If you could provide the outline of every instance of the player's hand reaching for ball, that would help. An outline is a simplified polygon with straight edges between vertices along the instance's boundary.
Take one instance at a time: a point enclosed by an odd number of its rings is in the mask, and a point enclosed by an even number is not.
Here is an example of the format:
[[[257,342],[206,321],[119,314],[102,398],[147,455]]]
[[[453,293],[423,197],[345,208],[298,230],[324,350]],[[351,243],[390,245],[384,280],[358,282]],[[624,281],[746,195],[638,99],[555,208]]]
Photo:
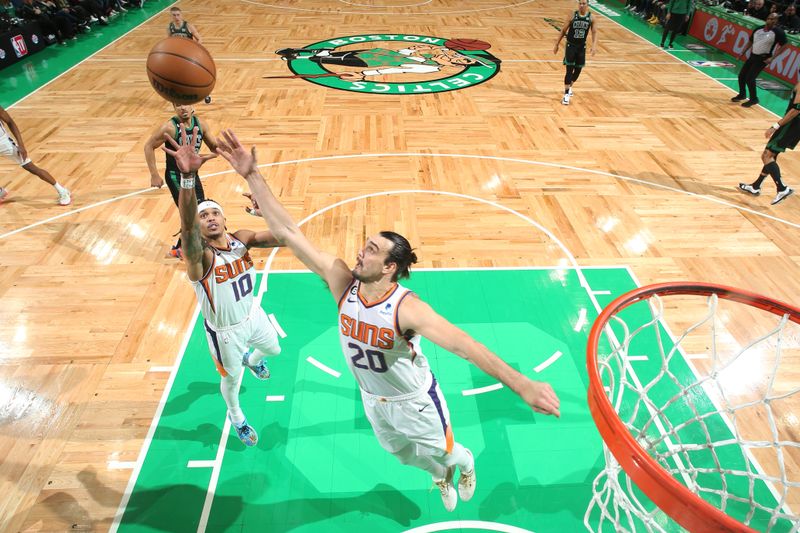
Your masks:
[[[249,151],[244,147],[231,129],[221,131],[224,140],[218,139],[217,153],[227,160],[238,174],[246,178],[251,172],[257,172],[256,150],[254,145]]]
[[[544,414],[551,414],[560,417],[560,401],[550,384],[543,382],[528,380],[518,392],[521,398],[536,412]]]
[[[190,136],[187,136],[184,126],[180,124],[181,143],[180,145],[171,137],[167,134],[164,135],[166,141],[174,148],[172,149],[167,148],[166,144],[161,148],[175,159],[178,168],[181,172],[186,174],[195,172],[207,161],[216,157],[216,154],[199,154],[194,151],[194,140],[198,134],[198,126],[194,127]]]
[[[245,207],[245,211],[249,214],[254,216],[261,217],[262,215],[261,211],[255,198],[253,198],[251,193],[246,192],[242,194],[251,201],[251,206]]]

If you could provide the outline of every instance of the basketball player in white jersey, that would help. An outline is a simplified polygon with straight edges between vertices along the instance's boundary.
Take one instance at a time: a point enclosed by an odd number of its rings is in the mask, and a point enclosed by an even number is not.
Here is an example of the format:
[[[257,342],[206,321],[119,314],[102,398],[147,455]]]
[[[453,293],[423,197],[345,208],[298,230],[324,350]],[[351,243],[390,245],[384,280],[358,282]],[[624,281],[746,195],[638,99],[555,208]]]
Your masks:
[[[217,152],[227,159],[236,171],[246,179],[253,197],[276,240],[289,247],[302,262],[325,281],[339,306],[340,341],[346,361],[360,387],[366,415],[382,447],[401,461],[428,471],[439,488],[445,508],[452,512],[459,496],[464,502],[472,498],[476,483],[474,459],[472,453],[454,440],[447,404],[422,352],[419,341],[423,337],[468,360],[516,392],[536,412],[559,415],[559,399],[549,384],[532,381],[512,368],[485,347],[441,316],[396,280],[409,276],[409,267],[417,260],[407,239],[393,232],[382,232],[369,238],[357,257],[355,268],[350,269],[343,260],[317,249],[304,235],[267,186],[256,165],[255,148],[246,151],[232,132],[223,130],[224,141],[219,139]],[[454,481],[455,467],[460,471],[457,497]]]
[[[197,154],[194,150],[194,139],[198,134],[198,127],[194,128],[187,142],[187,133],[181,123],[180,130],[182,146],[168,134],[164,136],[171,149],[164,145],[163,150],[174,158],[181,173],[179,205],[183,251],[188,276],[194,287],[203,314],[209,349],[221,378],[221,392],[228,408],[228,416],[240,439],[246,446],[254,446],[258,439],[256,430],[248,424],[240,406],[238,396],[243,370],[246,366],[257,379],[268,379],[269,372],[264,358],[268,355],[278,355],[280,351],[277,333],[260,306],[254,304],[255,269],[248,250],[252,247],[270,248],[279,245],[269,231],[256,232],[244,229],[231,233],[226,233],[224,212],[221,206],[212,200],[206,200],[198,204],[195,189],[196,170],[206,161],[217,156]]]
[[[34,164],[28,156],[21,134],[15,122],[4,108],[0,107],[0,155],[7,157],[18,164],[29,173],[33,174],[54,187],[58,195],[58,204],[65,206],[71,204],[71,196],[69,190],[57,183],[50,173]],[[0,203],[9,195],[7,189],[0,187]]]

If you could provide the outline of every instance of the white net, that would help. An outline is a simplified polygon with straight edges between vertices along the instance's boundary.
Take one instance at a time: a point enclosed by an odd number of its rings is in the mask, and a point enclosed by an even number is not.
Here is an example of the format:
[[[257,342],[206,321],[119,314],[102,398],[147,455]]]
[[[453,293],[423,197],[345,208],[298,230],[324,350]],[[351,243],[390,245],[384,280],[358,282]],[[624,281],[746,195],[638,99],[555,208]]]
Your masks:
[[[597,347],[598,367],[606,396],[626,428],[648,455],[689,490],[734,519],[760,532],[800,531],[800,429],[800,328],[787,318],[746,305],[712,296],[679,295],[655,296],[632,305],[610,316]],[[585,526],[592,531],[679,531],[683,530],[636,487],[606,447],[606,464],[594,481],[592,498],[585,516]],[[684,333],[672,336],[670,329]]]

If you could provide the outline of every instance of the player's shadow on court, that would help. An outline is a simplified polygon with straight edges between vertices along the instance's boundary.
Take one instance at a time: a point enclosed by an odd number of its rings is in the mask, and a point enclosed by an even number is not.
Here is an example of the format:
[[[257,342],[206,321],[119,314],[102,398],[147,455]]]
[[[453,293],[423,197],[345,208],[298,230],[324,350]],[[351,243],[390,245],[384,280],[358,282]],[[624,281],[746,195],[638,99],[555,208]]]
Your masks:
[[[349,497],[332,497],[320,493],[301,475],[293,476],[293,493],[297,488],[304,497],[266,503],[246,501],[246,495],[269,491],[270,480],[267,474],[258,473],[238,476],[225,482],[225,487],[217,486],[208,524],[207,531],[226,531],[232,529],[267,531],[271,533],[285,533],[304,525],[321,522],[320,531],[327,530],[324,521],[348,513],[363,513],[383,516],[406,527],[421,516],[421,509],[396,488],[380,483],[369,491]],[[195,531],[206,494],[206,489],[188,484],[175,484],[151,489],[135,490],[126,507],[123,521],[125,525],[143,525],[159,531]],[[101,484],[94,470],[86,469],[77,476],[93,499],[107,508],[116,508],[123,495]],[[226,495],[227,487],[241,488],[241,495]]]
[[[219,401],[223,402],[221,395],[219,382],[197,381],[189,383],[187,391],[169,400],[165,406],[162,416],[166,417],[188,411],[193,404],[203,396],[214,395],[219,396]],[[240,394],[244,394],[246,388],[243,384],[240,390]]]
[[[199,424],[195,430],[189,430],[174,428],[161,424],[157,429],[153,439],[156,442],[163,442],[168,443],[173,442],[184,441],[197,442],[202,444],[204,448],[215,448],[219,443],[221,426],[209,423]]]

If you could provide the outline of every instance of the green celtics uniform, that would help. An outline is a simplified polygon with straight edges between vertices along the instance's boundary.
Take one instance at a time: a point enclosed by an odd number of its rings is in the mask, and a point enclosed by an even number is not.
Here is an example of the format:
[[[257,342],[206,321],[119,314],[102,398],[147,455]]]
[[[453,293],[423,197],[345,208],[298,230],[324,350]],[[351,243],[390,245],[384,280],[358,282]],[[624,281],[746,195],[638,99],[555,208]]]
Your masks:
[[[186,38],[193,39],[193,35],[189,29],[188,24],[185,20],[180,27],[177,27],[170,21],[168,29],[171,36],[183,37]]]
[[[180,172],[173,156],[166,154],[166,169],[164,179],[172,195],[176,205],[178,205],[178,195],[180,188]],[[188,136],[190,135],[194,128],[198,128],[193,147],[195,152],[198,154],[202,146],[203,138],[203,131],[199,120],[193,115],[191,119],[191,124],[185,128]],[[179,126],[181,122],[177,116],[171,118],[175,131],[173,137],[178,144],[182,144]],[[202,201],[205,199],[204,192],[201,181],[198,174],[195,180],[195,188],[198,201]]]
[[[563,64],[566,65],[581,68],[585,65],[586,39],[592,24],[591,11],[587,12],[585,16],[580,15],[579,11],[575,11],[567,32],[566,37],[567,42]]]
[[[800,141],[800,116],[798,116],[775,131],[767,144],[766,148],[774,153],[782,153],[787,149],[794,149]],[[793,91],[790,98],[787,112],[792,109],[796,109],[800,110],[800,104],[795,104],[796,91]]]

